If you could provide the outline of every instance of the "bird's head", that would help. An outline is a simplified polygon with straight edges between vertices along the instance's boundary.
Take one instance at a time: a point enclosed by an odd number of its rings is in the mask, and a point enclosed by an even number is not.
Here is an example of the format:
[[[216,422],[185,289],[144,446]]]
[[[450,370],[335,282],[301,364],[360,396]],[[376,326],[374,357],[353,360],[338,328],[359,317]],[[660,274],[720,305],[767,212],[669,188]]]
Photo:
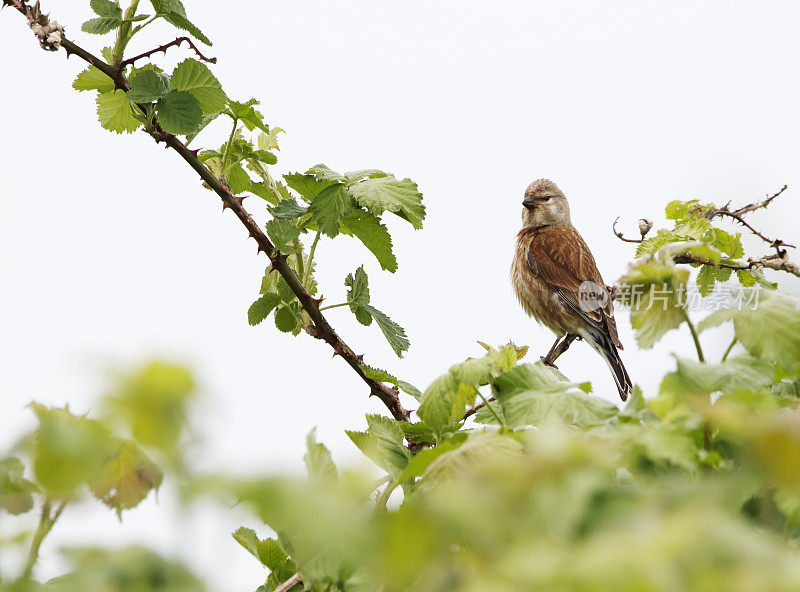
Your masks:
[[[523,227],[527,228],[545,226],[562,226],[570,224],[570,212],[567,200],[563,192],[551,181],[547,179],[539,179],[530,184],[524,193],[522,217]]]

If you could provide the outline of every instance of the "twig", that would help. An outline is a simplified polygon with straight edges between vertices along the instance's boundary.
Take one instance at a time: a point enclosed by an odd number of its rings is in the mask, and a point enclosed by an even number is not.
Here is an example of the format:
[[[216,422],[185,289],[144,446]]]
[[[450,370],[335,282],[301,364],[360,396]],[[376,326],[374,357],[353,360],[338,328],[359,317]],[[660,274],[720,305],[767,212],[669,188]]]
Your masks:
[[[674,257],[673,261],[677,264],[698,264],[735,270],[749,270],[758,265],[759,265],[759,260],[752,260],[747,264],[732,264],[720,262],[717,262],[696,258],[690,255],[681,255]]]
[[[644,239],[644,235],[639,239],[633,239],[625,238],[622,232],[616,230],[616,226],[619,219],[619,215],[614,221],[612,225],[612,230],[615,235],[621,240],[625,242],[632,243],[642,243]]]
[[[302,583],[301,577],[299,573],[295,573],[295,574],[275,588],[274,592],[288,592],[292,588],[297,585]]]
[[[788,187],[788,185],[784,185],[779,191],[772,195],[767,197],[766,199],[761,202],[756,202],[742,207],[734,211],[733,213],[740,216],[759,209],[766,208],[770,203],[784,192]]]
[[[780,247],[786,247],[795,248],[795,245],[785,243],[780,239],[770,239],[744,220],[743,216],[759,209],[766,208],[770,203],[784,192],[788,186],[784,185],[779,191],[760,202],[755,202],[741,207],[735,210],[730,210],[729,203],[721,208],[711,210],[704,216],[710,220],[716,217],[728,217],[745,227],[762,240],[780,251]]]
[[[475,414],[477,411],[486,406],[488,402],[496,401],[496,397],[491,397],[486,399],[482,402],[478,404],[466,411],[462,418],[462,422],[471,416]]]
[[[785,250],[780,255],[774,254],[756,258],[749,258],[747,264],[737,264],[719,263],[693,257],[689,255],[681,255],[674,258],[674,262],[680,264],[699,264],[736,270],[749,270],[755,267],[762,267],[785,272],[800,277],[800,265],[790,260]]]
[[[124,68],[125,66],[134,64],[138,60],[150,57],[156,53],[163,52],[166,56],[166,51],[171,47],[180,45],[183,42],[187,42],[192,50],[194,51],[201,60],[210,63],[216,63],[218,59],[205,57],[195,45],[189,37],[183,36],[149,51],[143,53],[131,58],[125,60],[120,63],[120,68]]]
[[[319,301],[310,296],[287,262],[287,256],[279,252],[242,204],[243,197],[235,197],[231,192],[197,157],[197,152],[189,149],[174,135],[162,131],[156,123],[148,132],[158,143],[162,142],[179,154],[184,161],[195,170],[204,182],[222,199],[224,209],[230,208],[256,241],[259,252],[263,251],[270,259],[272,266],[285,280],[311,319],[311,323],[304,328],[308,334],[329,344],[336,354],[340,355],[354,371],[370,388],[370,394],[378,397],[388,409],[394,418],[400,421],[407,421],[411,413],[402,406],[397,392],[383,383],[367,377],[362,368],[363,356],[356,354],[338,335],[319,310]],[[69,55],[73,54],[95,66],[113,80],[116,88],[127,91],[131,87],[123,73],[65,38],[61,45]],[[25,16],[30,9],[20,0],[2,0],[3,4],[13,6]]]

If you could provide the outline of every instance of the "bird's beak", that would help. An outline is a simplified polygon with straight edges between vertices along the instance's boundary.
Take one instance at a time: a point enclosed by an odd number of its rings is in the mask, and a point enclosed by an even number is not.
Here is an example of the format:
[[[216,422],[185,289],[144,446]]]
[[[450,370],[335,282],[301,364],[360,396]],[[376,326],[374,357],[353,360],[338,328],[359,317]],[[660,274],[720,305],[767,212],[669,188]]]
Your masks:
[[[529,197],[527,197],[522,201],[522,205],[526,208],[530,210],[532,210],[533,209],[535,204],[535,200]]]

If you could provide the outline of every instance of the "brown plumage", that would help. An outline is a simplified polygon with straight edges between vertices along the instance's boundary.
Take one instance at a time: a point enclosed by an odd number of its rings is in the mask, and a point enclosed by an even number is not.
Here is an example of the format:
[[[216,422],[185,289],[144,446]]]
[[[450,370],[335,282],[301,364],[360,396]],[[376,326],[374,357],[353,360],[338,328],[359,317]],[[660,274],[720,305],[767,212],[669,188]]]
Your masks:
[[[516,250],[511,270],[512,280],[516,294],[525,312],[554,332],[558,338],[543,361],[551,366],[576,338],[581,337],[603,356],[612,371],[621,399],[625,401],[632,389],[632,384],[617,351],[622,348],[617,332],[612,301],[589,248],[578,232],[571,224],[569,206],[565,196],[552,181],[541,179],[532,183],[525,192],[522,229],[517,236]]]

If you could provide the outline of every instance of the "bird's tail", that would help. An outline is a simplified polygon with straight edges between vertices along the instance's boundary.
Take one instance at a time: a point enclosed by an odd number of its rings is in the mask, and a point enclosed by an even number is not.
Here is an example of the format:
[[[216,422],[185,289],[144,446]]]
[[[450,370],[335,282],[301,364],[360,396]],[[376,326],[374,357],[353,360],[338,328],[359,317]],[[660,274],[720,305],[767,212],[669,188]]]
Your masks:
[[[582,332],[582,336],[606,361],[612,373],[621,398],[623,402],[627,400],[633,388],[632,382],[624,366],[617,349],[609,337],[598,330],[593,329]]]

